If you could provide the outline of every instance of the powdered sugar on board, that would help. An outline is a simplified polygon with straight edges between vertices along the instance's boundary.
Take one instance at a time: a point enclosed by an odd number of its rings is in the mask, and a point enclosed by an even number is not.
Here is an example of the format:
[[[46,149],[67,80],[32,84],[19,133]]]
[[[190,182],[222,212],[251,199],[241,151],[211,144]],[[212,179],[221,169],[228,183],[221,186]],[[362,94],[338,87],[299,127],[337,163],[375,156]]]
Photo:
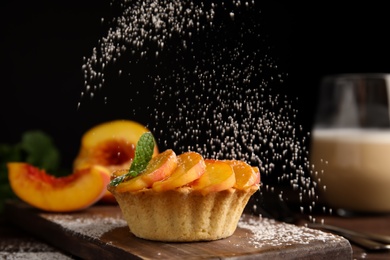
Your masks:
[[[11,260],[22,259],[27,259],[31,260],[35,259],[44,260],[67,260],[74,259],[60,252],[56,249],[51,246],[36,239],[31,237],[16,237],[14,238],[8,238],[0,241],[0,259],[7,259]]]
[[[2,259],[17,260],[26,260],[24,259],[33,260],[69,260],[74,259],[58,252],[15,252],[11,253],[5,252],[0,252],[0,258]]]
[[[247,229],[251,235],[250,236],[249,243],[256,248],[269,247],[287,246],[291,245],[302,244],[302,245],[321,242],[326,243],[330,241],[342,241],[346,239],[329,233],[327,233],[302,226],[298,226],[281,222],[278,222],[272,219],[264,218],[256,218],[252,217],[250,218],[241,218],[238,224],[239,228]]]
[[[108,217],[104,215],[95,214],[81,217],[76,214],[42,214],[42,217],[61,226],[65,229],[69,230],[75,233],[78,233],[85,236],[98,239],[105,233],[117,228],[127,226],[127,222],[118,215],[113,217]]]
[[[292,245],[305,245],[313,243],[327,243],[330,241],[341,241],[345,239],[335,235],[317,230],[276,221],[272,219],[243,215],[238,224],[238,228],[246,230],[246,239],[253,248],[289,246]],[[99,239],[106,233],[115,229],[125,227],[127,228],[127,224],[120,214],[113,216],[108,216],[101,214],[82,215],[82,217],[77,214],[41,214],[42,217],[61,226],[61,227],[74,233],[94,239]]]
[[[321,242],[326,243],[330,241],[343,240],[343,238],[335,235],[317,230],[276,221],[272,219],[243,215],[238,224],[238,228],[247,230],[247,237],[249,244],[256,248],[286,246],[300,244],[310,244],[316,242]],[[127,227],[127,224],[120,214],[113,216],[108,216],[100,214],[83,215],[82,217],[75,213],[69,214],[46,214],[44,213],[40,215],[46,219],[59,225],[63,228],[72,232],[91,238],[98,239],[106,233],[112,230],[123,227]]]
[[[7,205],[7,219],[57,248],[83,259],[123,259],[130,258],[151,259],[188,259],[193,258],[200,259],[224,259],[228,258],[241,259],[327,259],[336,255],[340,259],[352,259],[352,247],[346,239],[320,231],[288,224],[277,222],[273,220],[244,214],[239,223],[237,229],[233,235],[227,238],[214,241],[204,242],[178,243],[166,243],[141,239],[136,237],[132,234],[123,218],[119,207],[98,205],[89,208],[82,211],[58,214],[39,211],[23,203],[14,202]]]

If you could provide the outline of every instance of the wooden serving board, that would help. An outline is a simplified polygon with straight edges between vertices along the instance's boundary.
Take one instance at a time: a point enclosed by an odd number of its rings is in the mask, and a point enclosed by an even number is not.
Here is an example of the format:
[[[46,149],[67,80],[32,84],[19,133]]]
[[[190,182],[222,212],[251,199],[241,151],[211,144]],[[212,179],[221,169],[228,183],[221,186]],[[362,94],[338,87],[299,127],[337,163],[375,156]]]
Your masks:
[[[208,242],[172,243],[149,241],[135,237],[129,230],[123,218],[119,207],[115,205],[96,205],[80,212],[66,213],[49,213],[41,211],[19,201],[9,201],[6,205],[5,213],[8,221],[31,233],[57,248],[77,257],[85,259],[114,259],[118,258],[135,259],[328,259],[332,258],[343,259],[352,259],[352,251],[350,243],[344,238],[317,230],[274,221],[274,220],[248,215],[243,215],[234,234],[229,238]]]

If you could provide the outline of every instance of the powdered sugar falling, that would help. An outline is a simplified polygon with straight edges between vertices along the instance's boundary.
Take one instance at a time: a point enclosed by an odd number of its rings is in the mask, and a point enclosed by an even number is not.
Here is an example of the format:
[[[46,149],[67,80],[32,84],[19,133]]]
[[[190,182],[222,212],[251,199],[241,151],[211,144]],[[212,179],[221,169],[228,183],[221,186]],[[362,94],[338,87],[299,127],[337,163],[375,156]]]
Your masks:
[[[316,206],[317,196],[315,192],[316,183],[305,175],[310,167],[307,148],[308,135],[301,126],[296,124],[297,111],[294,107],[294,101],[281,94],[279,87],[284,84],[287,73],[280,72],[263,29],[262,12],[255,1],[230,0],[226,1],[152,0],[138,1],[112,1],[119,6],[120,14],[109,21],[110,27],[106,36],[101,39],[89,58],[85,56],[83,68],[85,87],[81,94],[81,99],[88,97],[95,99],[104,85],[111,87],[117,84],[116,77],[125,81],[128,89],[134,89],[129,99],[130,115],[150,115],[147,127],[152,130],[161,149],[172,148],[178,153],[190,150],[200,152],[204,157],[220,159],[240,159],[260,167],[262,176],[276,175],[279,182],[288,182],[298,194],[300,201],[308,198],[313,202],[307,206],[309,211]],[[110,97],[104,97],[104,104],[110,103]],[[266,178],[262,177],[263,182],[267,188]],[[281,200],[285,194],[280,194]]]

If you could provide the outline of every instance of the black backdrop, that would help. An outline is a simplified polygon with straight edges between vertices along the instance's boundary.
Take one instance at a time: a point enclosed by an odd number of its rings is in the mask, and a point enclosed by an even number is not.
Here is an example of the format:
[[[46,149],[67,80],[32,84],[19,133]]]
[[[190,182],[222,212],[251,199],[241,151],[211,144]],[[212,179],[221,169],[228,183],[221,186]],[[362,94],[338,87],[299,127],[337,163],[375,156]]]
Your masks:
[[[64,165],[69,166],[77,152],[81,135],[87,129],[97,123],[117,118],[130,118],[146,124],[145,119],[141,115],[133,116],[127,111],[114,106],[108,108],[93,104],[77,111],[77,104],[83,89],[82,58],[90,55],[98,40],[105,32],[101,24],[101,18],[109,16],[111,11],[109,1],[97,0],[71,1],[19,1],[5,0],[0,2],[0,53],[1,74],[0,107],[0,143],[16,143],[24,131],[32,129],[40,129],[51,135],[62,153]],[[390,72],[390,44],[386,7],[378,5],[356,5],[345,7],[338,5],[327,4],[297,5],[280,3],[283,1],[274,1],[261,6],[268,33],[281,69],[289,74],[285,84],[285,92],[292,97],[298,97],[299,123],[309,130],[312,124],[319,81],[323,75],[335,73],[358,72]],[[133,94],[124,89],[118,97]]]

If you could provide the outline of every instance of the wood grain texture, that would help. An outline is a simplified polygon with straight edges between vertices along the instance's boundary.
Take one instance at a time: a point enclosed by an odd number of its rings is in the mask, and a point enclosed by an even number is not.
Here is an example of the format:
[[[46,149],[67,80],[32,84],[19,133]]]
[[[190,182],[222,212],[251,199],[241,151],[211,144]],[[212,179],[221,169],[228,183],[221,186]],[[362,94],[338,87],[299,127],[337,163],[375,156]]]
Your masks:
[[[248,215],[243,215],[243,223],[251,223],[251,228],[240,225],[232,236],[225,239],[207,242],[173,243],[150,241],[138,238],[131,234],[121,215],[121,211],[118,206],[95,205],[83,211],[63,214],[43,212],[19,201],[11,201],[6,204],[6,216],[9,221],[40,238],[57,248],[78,257],[85,259],[111,259],[115,258],[138,259],[329,259],[333,258],[342,259],[352,259],[352,249],[348,241],[338,236],[324,233],[320,231],[271,221]],[[259,236],[252,228],[264,228],[266,225],[267,235]]]

